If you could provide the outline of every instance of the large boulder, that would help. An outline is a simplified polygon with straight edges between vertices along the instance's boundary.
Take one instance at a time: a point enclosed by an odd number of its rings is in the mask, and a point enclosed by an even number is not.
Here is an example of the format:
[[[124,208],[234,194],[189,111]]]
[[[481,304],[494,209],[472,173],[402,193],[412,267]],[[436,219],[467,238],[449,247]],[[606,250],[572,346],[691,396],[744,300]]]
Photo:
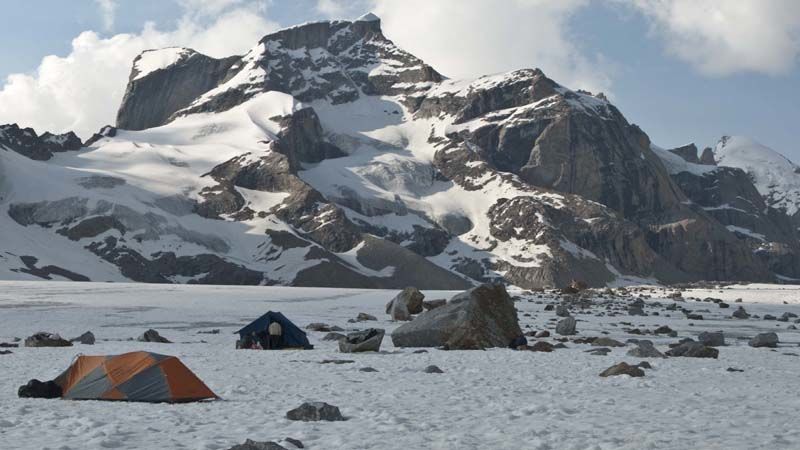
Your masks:
[[[751,347],[768,347],[773,348],[777,347],[779,340],[778,336],[775,332],[759,333],[748,342]]]
[[[39,332],[25,339],[24,343],[25,347],[65,347],[72,346],[72,343],[62,338],[59,334],[44,332]]]
[[[556,333],[560,335],[576,335],[576,319],[573,317],[566,317],[558,322],[556,326]]]
[[[340,352],[347,353],[365,352],[374,351],[376,352],[380,350],[380,346],[386,330],[381,329],[372,328],[356,332],[350,333],[342,339],[339,339],[339,346]]]
[[[636,346],[628,351],[627,355],[634,357],[641,358],[665,358],[666,356],[654,347],[653,341],[645,340],[640,340],[636,342]]]
[[[418,314],[422,312],[424,296],[416,287],[408,287],[404,289],[393,299],[386,305],[386,313],[390,315],[393,320],[407,321],[412,319],[411,314]]]
[[[499,284],[483,284],[455,296],[445,305],[421,314],[414,320],[397,328],[392,334],[393,344],[398,347],[445,347],[451,349],[480,349],[494,347],[508,347],[513,340],[522,335],[514,305],[504,286]]]

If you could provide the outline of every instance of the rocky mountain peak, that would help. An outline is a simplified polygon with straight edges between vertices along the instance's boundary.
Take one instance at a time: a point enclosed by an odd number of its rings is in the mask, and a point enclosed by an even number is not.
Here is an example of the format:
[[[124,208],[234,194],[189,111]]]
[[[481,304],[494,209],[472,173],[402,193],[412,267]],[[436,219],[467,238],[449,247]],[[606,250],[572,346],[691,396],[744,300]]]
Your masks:
[[[15,124],[7,124],[5,125],[0,125],[0,148],[4,148],[18,153],[31,159],[38,160],[47,160],[51,158],[55,152],[75,151],[80,149],[84,145],[79,137],[72,132],[60,134],[55,134],[48,132],[38,135],[34,129],[30,128],[22,128]]]

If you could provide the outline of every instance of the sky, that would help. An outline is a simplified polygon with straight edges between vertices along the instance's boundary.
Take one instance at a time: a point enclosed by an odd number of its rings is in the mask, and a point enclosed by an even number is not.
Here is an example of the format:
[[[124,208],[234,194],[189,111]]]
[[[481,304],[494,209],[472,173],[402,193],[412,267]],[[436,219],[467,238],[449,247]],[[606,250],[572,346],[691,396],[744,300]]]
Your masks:
[[[571,88],[605,92],[630,122],[638,124],[658,146],[673,147],[693,142],[700,147],[711,146],[723,135],[746,135],[800,162],[800,145],[795,141],[795,128],[800,120],[800,0],[233,0],[30,0],[4,2],[0,35],[4,50],[0,57],[0,123],[15,122],[41,132],[74,130],[85,139],[105,124],[114,124],[116,110],[123,96],[133,58],[144,49],[184,45],[215,57],[244,53],[268,32],[303,22],[328,19],[353,19],[370,10],[381,17],[384,34],[450,78],[468,78],[526,67],[538,67],[556,81]]]

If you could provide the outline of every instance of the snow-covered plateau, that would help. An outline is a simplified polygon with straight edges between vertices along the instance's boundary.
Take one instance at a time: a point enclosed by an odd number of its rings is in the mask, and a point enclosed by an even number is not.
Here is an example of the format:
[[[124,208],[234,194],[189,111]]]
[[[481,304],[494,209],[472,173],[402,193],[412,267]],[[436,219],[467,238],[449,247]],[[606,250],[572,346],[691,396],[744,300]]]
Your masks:
[[[570,308],[579,332],[550,353],[495,348],[484,351],[448,351],[433,349],[417,354],[413,348],[395,348],[389,335],[398,325],[385,314],[384,307],[397,290],[0,281],[0,343],[47,330],[69,338],[90,330],[97,336],[97,344],[58,348],[10,348],[11,354],[0,355],[0,444],[3,449],[226,449],[245,440],[273,441],[293,450],[286,437],[298,438],[307,449],[700,449],[799,449],[797,375],[800,371],[800,335],[789,322],[763,320],[766,315],[800,314],[800,286],[736,285],[708,290],[686,289],[680,298],[667,298],[677,290],[654,287],[585,291]],[[50,379],[64,370],[77,355],[115,354],[143,350],[177,356],[223,399],[191,404],[159,404],[17,398],[17,387],[31,378]],[[351,330],[376,327],[388,330],[379,353],[340,354],[335,341],[322,341],[325,333],[308,331],[314,350],[254,351],[234,350],[235,330],[269,310],[280,311],[302,328],[317,321]],[[588,354],[593,345],[573,342],[577,338],[649,339],[664,353],[677,340],[713,330],[724,330],[726,342],[716,359],[679,357],[640,359],[625,354],[634,346],[612,347],[606,356]],[[552,336],[541,340],[556,344],[555,313],[544,309],[567,299],[553,292],[512,291],[523,331],[549,330]],[[305,401],[323,401],[339,407],[346,422],[293,422],[284,415]],[[641,377],[599,377],[601,371],[623,360],[635,365],[644,359],[653,366]],[[781,342],[774,349],[749,347],[746,339],[769,330],[777,333]],[[144,343],[130,340],[149,328],[157,329],[171,344]],[[644,299],[644,316],[630,316],[624,311],[638,298]],[[423,291],[427,299],[449,298],[453,291]],[[648,334],[661,325],[678,332],[676,337]],[[361,312],[377,316],[377,321],[348,323]],[[733,320],[731,314],[741,305],[752,317]],[[702,315],[704,320],[689,320],[680,308]],[[424,373],[428,365],[437,365],[444,374]],[[320,364],[333,359],[353,360],[344,364]],[[731,308],[719,308],[719,299]],[[368,366],[378,372],[359,371]],[[219,334],[200,333],[217,329]]]

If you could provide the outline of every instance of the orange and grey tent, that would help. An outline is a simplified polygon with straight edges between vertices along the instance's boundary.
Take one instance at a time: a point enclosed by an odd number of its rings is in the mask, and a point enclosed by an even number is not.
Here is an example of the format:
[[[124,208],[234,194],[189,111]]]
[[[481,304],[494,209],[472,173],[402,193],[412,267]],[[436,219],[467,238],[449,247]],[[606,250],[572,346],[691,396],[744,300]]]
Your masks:
[[[119,355],[105,356],[79,356],[66,371],[61,374],[55,381],[62,389],[62,398],[77,400],[109,400],[151,402],[187,402],[218,398],[203,382],[176,357],[139,351]]]

